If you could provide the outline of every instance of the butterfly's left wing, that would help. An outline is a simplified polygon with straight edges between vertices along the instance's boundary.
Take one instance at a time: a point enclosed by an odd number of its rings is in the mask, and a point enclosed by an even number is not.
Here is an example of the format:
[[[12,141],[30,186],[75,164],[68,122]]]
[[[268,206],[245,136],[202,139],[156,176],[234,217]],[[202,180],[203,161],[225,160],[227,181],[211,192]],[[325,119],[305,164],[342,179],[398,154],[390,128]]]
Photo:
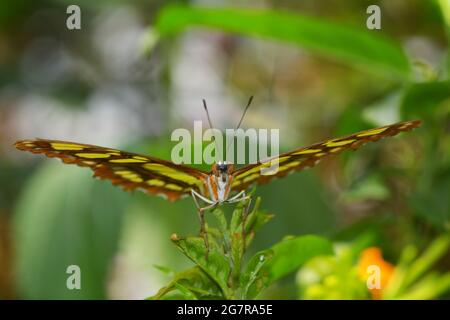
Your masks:
[[[172,201],[189,194],[193,189],[201,193],[204,179],[207,174],[197,169],[148,156],[126,152],[115,149],[102,147],[79,143],[55,140],[36,139],[16,142],[15,147],[21,150],[44,154],[49,157],[58,157],[65,163],[91,168],[94,172],[94,176],[103,179],[107,179],[127,190],[141,189],[150,193],[161,195]]]
[[[356,133],[348,136],[326,141],[279,155],[279,156],[264,160],[238,169],[233,174],[233,178],[232,189],[237,191],[244,190],[254,183],[265,183],[276,177],[282,177],[287,175],[288,173],[301,170],[306,167],[311,167],[315,165],[324,157],[337,154],[345,150],[352,149],[354,150],[371,141],[376,141],[385,137],[393,136],[403,131],[408,131],[419,126],[422,122],[419,120],[402,122]],[[261,170],[269,170],[276,162],[279,169],[270,175],[262,175]]]

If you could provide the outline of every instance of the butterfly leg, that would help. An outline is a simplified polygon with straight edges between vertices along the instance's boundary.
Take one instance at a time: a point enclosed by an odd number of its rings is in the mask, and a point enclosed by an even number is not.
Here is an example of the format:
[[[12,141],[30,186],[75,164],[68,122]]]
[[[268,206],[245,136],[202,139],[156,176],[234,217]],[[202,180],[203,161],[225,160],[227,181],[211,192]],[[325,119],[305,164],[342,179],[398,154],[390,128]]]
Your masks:
[[[242,191],[238,193],[232,197],[227,200],[226,202],[230,203],[234,203],[242,201],[243,200],[239,197],[245,196],[245,191]]]
[[[197,193],[196,191],[192,190],[191,189],[191,194],[197,207],[197,210],[199,217],[201,227],[200,228],[200,233],[204,240],[206,251],[205,256],[206,260],[208,260],[209,248],[209,243],[205,225],[204,212],[206,210],[211,209],[216,207],[218,203],[210,200]],[[205,207],[201,207],[197,199],[197,198],[201,199],[205,202],[209,204]]]

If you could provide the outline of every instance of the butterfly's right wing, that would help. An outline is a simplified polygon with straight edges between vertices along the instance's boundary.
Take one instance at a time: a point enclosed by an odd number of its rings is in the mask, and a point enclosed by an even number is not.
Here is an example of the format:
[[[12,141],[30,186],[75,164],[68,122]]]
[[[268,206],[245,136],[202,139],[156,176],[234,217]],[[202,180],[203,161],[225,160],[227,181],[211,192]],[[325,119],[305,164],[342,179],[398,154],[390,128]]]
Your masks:
[[[420,126],[421,120],[412,120],[363,131],[347,136],[325,141],[285,153],[270,159],[263,160],[257,163],[248,165],[238,169],[233,174],[233,178],[232,188],[237,191],[244,190],[254,183],[266,183],[277,177],[282,177],[292,172],[301,170],[305,168],[314,166],[323,158],[331,155],[335,155],[347,150],[355,150],[368,142],[375,141],[387,137],[396,135],[401,132],[408,131]],[[262,175],[261,170],[270,168],[276,162],[278,165],[277,171],[269,175]]]

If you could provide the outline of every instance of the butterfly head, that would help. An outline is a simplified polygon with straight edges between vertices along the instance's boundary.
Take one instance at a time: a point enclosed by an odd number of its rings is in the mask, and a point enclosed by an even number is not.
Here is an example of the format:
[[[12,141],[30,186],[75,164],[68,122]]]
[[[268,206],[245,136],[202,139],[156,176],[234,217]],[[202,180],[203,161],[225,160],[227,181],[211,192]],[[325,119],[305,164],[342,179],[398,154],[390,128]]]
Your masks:
[[[215,164],[214,164],[212,168],[212,172],[215,176],[219,177],[224,181],[226,180],[227,176],[231,174],[233,170],[233,164],[230,163],[226,161],[220,161]]]

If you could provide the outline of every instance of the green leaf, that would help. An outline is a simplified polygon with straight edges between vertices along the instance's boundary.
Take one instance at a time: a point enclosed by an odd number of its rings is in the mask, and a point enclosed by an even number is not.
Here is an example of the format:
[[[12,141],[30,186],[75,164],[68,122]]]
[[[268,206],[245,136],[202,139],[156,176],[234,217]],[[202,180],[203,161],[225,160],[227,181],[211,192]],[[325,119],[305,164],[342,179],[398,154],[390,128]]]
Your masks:
[[[409,62],[401,47],[390,40],[367,30],[362,26],[358,28],[342,25],[303,15],[269,10],[212,8],[202,8],[183,6],[167,6],[158,14],[155,29],[162,36],[172,35],[183,31],[189,27],[207,27],[244,35],[281,41],[301,47],[323,55],[339,59],[349,64],[363,67],[378,72],[384,72],[404,78],[408,77],[410,70]]]
[[[242,290],[242,299],[252,299],[256,298],[261,291],[268,286],[269,282],[269,273],[262,267],[272,259],[273,255],[273,251],[269,249],[259,252],[252,257],[248,263],[245,271],[241,275],[240,282]]]
[[[156,269],[169,276],[174,276],[175,274],[174,270],[172,268],[165,266],[157,265],[155,264],[152,266]]]
[[[263,211],[259,210],[257,210],[252,218],[253,219],[248,219],[247,223],[246,224],[246,247],[250,247],[249,246],[253,241],[255,237],[256,233],[261,227],[274,218],[274,214],[269,214]]]
[[[264,271],[267,271],[269,275],[269,281],[272,282],[281,278],[296,270],[313,257],[319,255],[329,255],[333,254],[332,242],[319,236],[309,235],[284,240],[274,245],[271,249],[274,253],[272,258],[268,263],[264,265]]]
[[[232,274],[232,282],[238,281],[238,278],[241,271],[241,267],[242,259],[244,252],[242,232],[242,219],[244,212],[249,204],[249,200],[238,203],[233,212],[230,224],[230,232],[231,248],[230,257],[233,265]]]
[[[225,215],[222,209],[218,208],[215,208],[217,209],[213,210],[213,214],[216,218],[219,223],[219,229],[221,233],[227,233],[227,219],[226,221]]]
[[[230,223],[230,233],[239,232],[242,225],[241,222],[242,214],[246,204],[249,203],[246,201],[242,201],[238,203],[233,211]]]
[[[233,264],[233,281],[236,281],[240,276],[242,259],[244,254],[244,246],[242,234],[243,228],[243,222],[241,219],[243,212],[250,203],[246,202],[245,204],[239,204],[236,208],[233,213],[230,231],[231,233],[231,257]],[[252,211],[248,213],[245,225],[245,247],[248,248],[255,236],[256,231],[263,225],[273,218],[273,216],[259,210],[261,199],[259,196],[255,202]]]
[[[175,283],[175,287],[176,287],[186,300],[198,300],[196,296],[190,290],[179,283],[177,283],[179,282]]]
[[[216,239],[214,240],[222,243],[225,251],[227,252],[231,250],[231,235],[228,228],[228,224],[223,210],[219,208],[216,208],[213,212],[214,215],[219,223],[219,228],[218,232],[214,235]],[[211,233],[211,228],[207,228],[208,232]]]
[[[186,299],[214,299],[223,298],[223,297],[220,287],[199,267],[197,266],[176,274],[171,282],[166,286],[160,289],[158,293],[149,299],[162,299],[173,290],[178,289]]]
[[[259,212],[259,208],[261,203],[261,197],[258,197],[256,200],[252,211],[248,212],[248,216],[246,218],[245,229],[247,233],[255,232],[254,228],[259,216],[265,214],[264,212],[260,211]],[[235,231],[236,232],[240,230],[242,230],[242,221],[241,221]]]
[[[129,197],[126,193],[107,182],[92,179],[88,170],[72,166],[63,166],[59,162],[44,166],[32,177],[20,198],[14,217],[14,240],[16,251],[15,257],[17,286],[20,296],[27,299],[106,299],[106,285],[109,267],[117,248],[122,215],[128,203]],[[69,265],[78,265],[81,270],[81,290],[69,290],[66,286],[66,281],[69,276],[66,272]]]
[[[172,240],[185,255],[196,264],[208,275],[214,280],[221,289],[225,297],[231,297],[231,292],[228,286],[228,282],[230,275],[230,264],[218,247],[214,246],[210,246],[209,250],[208,259],[206,256],[206,250],[203,238],[197,237],[189,237],[185,238],[173,238]]]
[[[246,243],[246,248],[248,248],[254,239],[256,232],[264,225],[271,220],[274,216],[263,211],[259,210],[261,199],[262,198],[258,197],[255,202],[253,209],[248,215],[246,219],[245,227]],[[242,221],[238,221],[240,222],[232,230],[232,248],[238,249],[238,252],[234,252],[232,256],[236,256],[240,253],[241,258],[244,253],[242,249],[243,248],[242,235]],[[241,213],[235,215],[241,217]]]

